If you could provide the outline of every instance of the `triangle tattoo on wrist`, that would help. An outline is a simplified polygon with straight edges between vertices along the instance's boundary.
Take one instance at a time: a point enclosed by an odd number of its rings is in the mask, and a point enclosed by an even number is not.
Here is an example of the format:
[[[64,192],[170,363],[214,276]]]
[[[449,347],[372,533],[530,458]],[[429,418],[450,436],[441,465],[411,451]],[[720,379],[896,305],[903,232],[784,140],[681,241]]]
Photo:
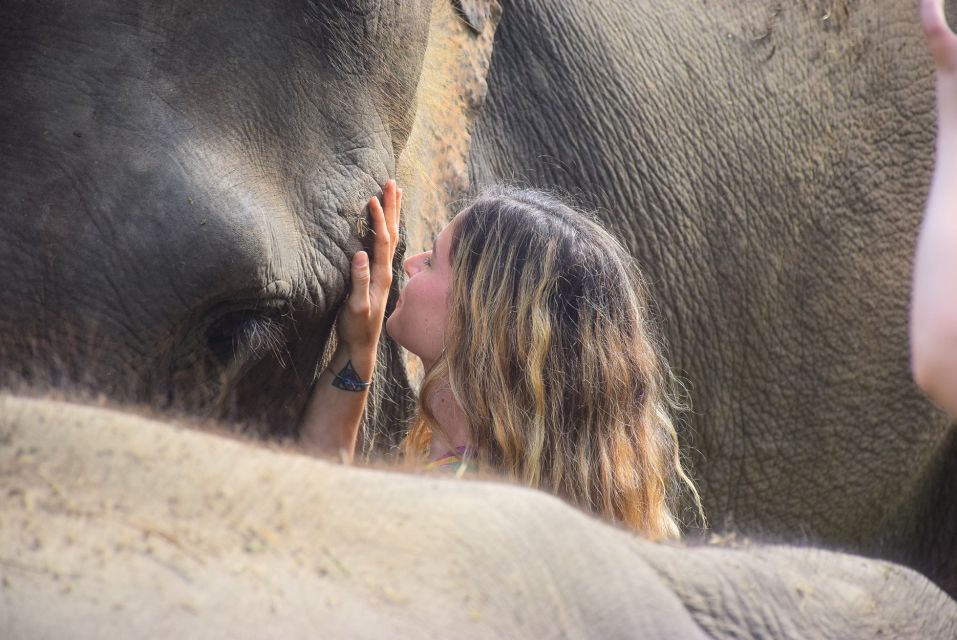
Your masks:
[[[333,372],[330,367],[329,372],[333,374],[332,386],[350,392],[362,392],[369,388],[371,381],[363,381],[349,359],[341,370],[337,373]]]

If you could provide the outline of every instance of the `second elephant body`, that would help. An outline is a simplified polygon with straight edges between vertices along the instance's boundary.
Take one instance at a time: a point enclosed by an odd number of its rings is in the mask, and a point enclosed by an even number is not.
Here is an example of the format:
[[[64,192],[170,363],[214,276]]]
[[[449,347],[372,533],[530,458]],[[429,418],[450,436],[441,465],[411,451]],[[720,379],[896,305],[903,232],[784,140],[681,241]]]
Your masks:
[[[957,514],[945,487],[955,485],[955,452],[946,419],[920,396],[910,379],[906,335],[911,255],[933,159],[933,68],[924,48],[915,6],[910,3],[801,3],[546,1],[505,1],[489,76],[489,95],[474,131],[470,166],[473,185],[517,179],[566,191],[592,205],[633,251],[651,282],[672,364],[688,384],[693,407],[686,438],[712,526],[849,547],[908,561],[956,590]]]

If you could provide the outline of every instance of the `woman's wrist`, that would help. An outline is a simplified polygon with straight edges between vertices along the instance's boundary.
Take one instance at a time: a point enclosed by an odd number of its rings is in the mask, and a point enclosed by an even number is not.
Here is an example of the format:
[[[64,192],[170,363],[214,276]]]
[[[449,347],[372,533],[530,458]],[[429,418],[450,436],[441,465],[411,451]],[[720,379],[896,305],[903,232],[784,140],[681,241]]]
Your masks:
[[[300,427],[300,437],[303,443],[318,454],[328,457],[338,457],[344,461],[351,461],[354,452],[360,420],[366,401],[366,393],[375,367],[376,357],[376,348],[358,348],[340,343],[316,384],[313,390]]]
[[[335,376],[351,374],[363,382],[371,382],[375,368],[376,358],[376,349],[375,345],[361,347],[340,343],[329,362],[327,369]]]

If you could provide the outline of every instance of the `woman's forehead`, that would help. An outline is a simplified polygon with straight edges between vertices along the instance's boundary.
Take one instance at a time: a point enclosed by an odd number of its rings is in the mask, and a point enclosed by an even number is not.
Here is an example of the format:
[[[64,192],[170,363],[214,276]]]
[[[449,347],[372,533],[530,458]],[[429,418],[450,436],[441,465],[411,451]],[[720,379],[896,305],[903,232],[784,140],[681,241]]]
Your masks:
[[[450,240],[455,228],[463,212],[459,212],[449,223],[445,225],[433,239],[433,246],[434,250],[448,250]]]

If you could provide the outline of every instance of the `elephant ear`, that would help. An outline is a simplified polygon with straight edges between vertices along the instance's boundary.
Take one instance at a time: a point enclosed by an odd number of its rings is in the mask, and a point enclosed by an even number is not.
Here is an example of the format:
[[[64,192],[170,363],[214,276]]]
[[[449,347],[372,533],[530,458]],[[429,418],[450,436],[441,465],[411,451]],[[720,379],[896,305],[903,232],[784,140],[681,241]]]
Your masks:
[[[498,3],[493,0],[453,0],[452,4],[455,10],[476,34],[481,34],[491,20],[498,21],[498,13],[500,10]]]

